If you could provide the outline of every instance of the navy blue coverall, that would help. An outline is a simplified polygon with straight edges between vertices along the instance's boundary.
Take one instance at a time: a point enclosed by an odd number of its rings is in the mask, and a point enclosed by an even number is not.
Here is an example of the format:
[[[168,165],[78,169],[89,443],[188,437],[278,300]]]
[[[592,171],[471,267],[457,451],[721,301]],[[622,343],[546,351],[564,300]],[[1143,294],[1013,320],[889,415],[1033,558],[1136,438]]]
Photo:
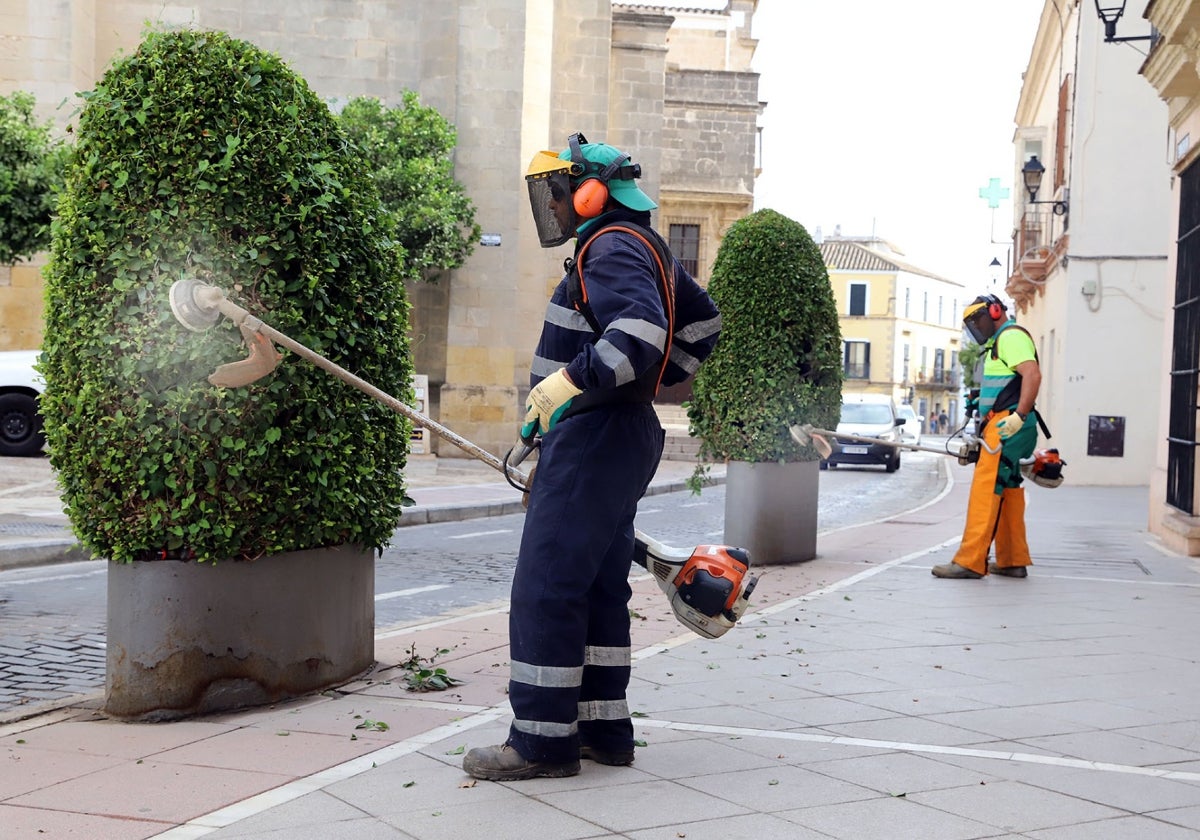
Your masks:
[[[510,618],[510,701],[514,714],[508,741],[526,760],[562,763],[577,760],[581,743],[609,753],[633,750],[633,728],[626,699],[631,663],[628,574],[632,563],[636,506],[656,471],[665,437],[651,403],[653,389],[637,388],[648,377],[668,385],[684,381],[712,351],[720,330],[720,316],[710,297],[675,259],[675,324],[668,364],[662,369],[668,322],[661,295],[658,268],[651,252],[640,240],[620,231],[604,233],[588,246],[583,265],[584,282],[600,335],[569,302],[566,275],[552,294],[531,370],[531,387],[561,367],[584,393],[574,400],[587,409],[570,413],[543,436],[535,478],[531,488],[512,590]],[[575,253],[605,225],[627,221],[649,228],[649,214],[620,209],[599,216],[580,233]]]

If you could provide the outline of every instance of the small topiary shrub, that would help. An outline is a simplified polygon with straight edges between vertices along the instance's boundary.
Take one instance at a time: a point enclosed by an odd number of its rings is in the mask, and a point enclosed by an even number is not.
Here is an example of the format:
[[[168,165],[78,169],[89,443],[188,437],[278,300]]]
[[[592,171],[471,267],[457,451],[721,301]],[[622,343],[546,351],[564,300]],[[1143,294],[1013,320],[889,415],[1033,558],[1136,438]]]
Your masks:
[[[399,258],[369,173],[324,103],[279,57],[215,31],[177,31],[150,34],[136,52],[115,62],[85,99],[65,189],[53,228],[42,367],[48,389],[41,400],[51,457],[75,531],[90,551],[117,562],[182,556],[206,561],[345,544],[374,548],[386,544],[401,513],[409,425],[402,417],[290,353],[274,373],[244,388],[222,390],[205,381],[214,367],[247,355],[239,332],[225,320],[203,334],[190,333],[172,318],[167,290],[181,276],[194,276],[224,288],[231,299],[281,331],[401,399],[410,394],[411,365]]]
[[[834,429],[841,413],[842,348],[836,303],[819,249],[803,226],[773,210],[760,210],[732,224],[721,243],[708,290],[722,314],[722,332],[716,348],[695,377],[692,397],[687,406],[692,433],[701,440],[701,459],[756,462],[819,461],[819,456],[811,446],[801,447],[791,437],[788,426],[801,422]]]
[[[17,91],[8,96],[0,95],[0,264],[7,264],[33,256],[48,245],[54,193],[60,185],[62,164],[65,148],[53,140],[49,124],[38,123],[33,114],[34,96],[22,91]]]
[[[338,117],[341,126],[366,159],[393,230],[393,237],[403,246],[405,279],[436,280],[439,271],[461,267],[480,237],[480,228],[475,222],[475,209],[464,189],[453,177],[453,151],[457,140],[454,128],[435,108],[422,106],[415,92],[405,90],[401,106],[386,108],[377,98],[361,97],[349,100]]]

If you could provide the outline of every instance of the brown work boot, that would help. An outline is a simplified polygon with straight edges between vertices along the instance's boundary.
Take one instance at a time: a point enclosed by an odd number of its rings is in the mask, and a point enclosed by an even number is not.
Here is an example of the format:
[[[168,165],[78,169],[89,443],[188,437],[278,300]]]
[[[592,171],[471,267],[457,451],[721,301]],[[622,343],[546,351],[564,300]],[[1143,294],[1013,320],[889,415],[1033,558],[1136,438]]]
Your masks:
[[[1015,578],[1025,579],[1028,574],[1026,566],[1018,566],[1002,567],[993,562],[988,564],[989,573]]]
[[[634,750],[605,751],[583,744],[580,748],[580,758],[611,766],[627,766],[633,763],[635,755]]]
[[[984,576],[965,567],[952,562],[933,566],[931,570],[933,575],[940,578],[963,579],[979,579]]]
[[[580,764],[578,760],[561,763],[536,762],[524,758],[511,745],[507,744],[471,749],[463,759],[463,770],[471,776],[478,779],[496,781],[512,781],[543,777],[559,778],[577,775],[580,770]]]

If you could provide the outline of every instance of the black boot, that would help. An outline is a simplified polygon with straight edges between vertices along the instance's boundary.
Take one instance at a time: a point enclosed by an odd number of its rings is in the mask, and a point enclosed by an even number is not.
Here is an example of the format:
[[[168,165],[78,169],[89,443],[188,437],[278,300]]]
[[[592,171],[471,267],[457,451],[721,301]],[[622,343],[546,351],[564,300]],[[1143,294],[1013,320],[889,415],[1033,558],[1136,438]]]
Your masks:
[[[634,760],[634,750],[604,751],[584,744],[580,749],[580,758],[611,766],[627,766],[632,764]]]

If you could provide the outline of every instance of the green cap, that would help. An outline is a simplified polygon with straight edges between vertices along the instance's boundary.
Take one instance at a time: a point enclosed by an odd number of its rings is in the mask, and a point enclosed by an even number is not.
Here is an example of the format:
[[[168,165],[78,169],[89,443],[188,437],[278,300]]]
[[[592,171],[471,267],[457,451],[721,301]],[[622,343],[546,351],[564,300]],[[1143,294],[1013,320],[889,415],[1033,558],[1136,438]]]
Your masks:
[[[649,211],[657,208],[657,204],[644,192],[638,187],[633,177],[621,178],[622,171],[618,170],[606,183],[611,197],[626,207],[636,211]],[[597,166],[589,166],[583,175],[571,179],[576,185],[589,178],[597,177],[605,167],[624,156],[622,152],[610,145],[599,143],[586,143],[579,147],[586,161]],[[561,159],[571,161],[571,150],[567,148],[557,156]],[[631,166],[627,158],[621,169]]]

